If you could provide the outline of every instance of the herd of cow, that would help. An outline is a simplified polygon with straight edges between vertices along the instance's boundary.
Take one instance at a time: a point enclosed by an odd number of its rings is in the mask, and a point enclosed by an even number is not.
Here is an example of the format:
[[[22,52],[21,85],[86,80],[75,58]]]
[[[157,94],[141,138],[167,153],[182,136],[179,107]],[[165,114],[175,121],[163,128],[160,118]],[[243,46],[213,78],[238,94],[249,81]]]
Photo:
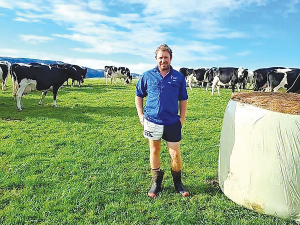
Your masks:
[[[23,63],[15,63],[11,65],[11,63],[7,61],[0,61],[0,78],[2,85],[2,91],[6,84],[7,78],[10,74],[12,78],[13,90],[13,95],[16,99],[17,105],[18,110],[22,110],[21,97],[31,91],[37,90],[38,91],[42,91],[42,95],[39,104],[41,104],[47,93],[50,89],[53,93],[53,104],[56,108],[57,104],[56,102],[57,94],[58,90],[64,83],[70,79],[72,79],[72,85],[74,85],[74,81],[77,81],[79,85],[83,82],[88,70],[77,65],[67,64],[54,64],[32,63],[27,64]],[[106,84],[108,78],[111,78],[111,84],[113,79],[116,86],[116,78],[124,79],[124,83],[131,83],[132,77],[128,68],[124,67],[105,66],[105,70]]]
[[[181,68],[179,70],[186,78],[187,84],[191,90],[194,84],[204,86],[205,83],[207,91],[209,86],[212,86],[212,96],[216,87],[220,96],[220,86],[230,86],[233,94],[237,86],[238,90],[252,87],[254,91],[258,91],[275,92],[282,88],[286,89],[286,92],[298,92],[300,89],[300,68],[291,68],[277,67],[263,68],[252,71],[244,68],[226,67],[213,67],[211,68],[201,68],[197,69]],[[11,74],[13,86],[13,95],[16,99],[18,109],[22,111],[21,96],[33,90],[42,91],[42,96],[39,102],[41,104],[46,95],[48,90],[52,90],[53,94],[53,105],[57,106],[56,101],[57,93],[59,89],[68,79],[72,79],[72,85],[76,80],[80,85],[84,80],[88,70],[77,65],[67,64],[53,64],[31,63],[27,64],[21,63],[17,63],[11,64],[6,61],[0,61],[0,78],[2,85],[2,91],[6,84],[7,76]],[[108,77],[116,86],[116,78],[124,79],[124,83],[128,84],[132,82],[132,76],[129,69],[125,67],[105,66],[104,73],[107,84]]]
[[[186,77],[187,84],[192,91],[193,84],[197,84],[202,83],[202,87],[205,83],[207,84],[206,89],[210,84],[212,88],[212,96],[216,87],[220,96],[219,90],[220,86],[230,86],[232,90],[232,94],[235,90],[235,87],[239,88],[246,88],[247,84],[251,87],[253,87],[254,91],[277,92],[281,88],[286,89],[286,92],[298,92],[300,89],[300,68],[273,67],[257,69],[258,70],[250,71],[242,67],[238,68],[232,67],[215,67],[211,68],[202,68],[198,69],[180,68],[180,72]]]
[[[88,70],[76,65],[66,64],[52,64],[32,63],[28,64],[20,63],[15,63],[11,65],[8,61],[0,62],[0,63],[0,77],[3,89],[6,83],[7,77],[10,74],[12,78],[13,88],[13,95],[16,99],[17,103],[17,109],[22,110],[21,98],[23,94],[27,94],[29,92],[33,90],[42,91],[42,96],[39,102],[41,104],[46,95],[48,90],[52,90],[53,94],[53,105],[57,107],[56,101],[57,93],[60,87],[69,79],[76,80],[82,83]]]

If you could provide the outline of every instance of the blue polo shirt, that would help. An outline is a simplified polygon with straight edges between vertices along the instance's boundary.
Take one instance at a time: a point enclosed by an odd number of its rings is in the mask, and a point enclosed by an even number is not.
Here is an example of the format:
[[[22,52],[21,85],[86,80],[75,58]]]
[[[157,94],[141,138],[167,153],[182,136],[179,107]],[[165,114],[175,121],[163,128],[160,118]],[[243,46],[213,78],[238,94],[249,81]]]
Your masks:
[[[144,98],[147,97],[146,103],[144,109],[144,115],[145,119],[156,124],[165,125],[171,125],[175,123],[180,119],[178,114],[179,108],[178,101],[187,100],[188,98],[185,79],[183,75],[179,72],[170,67],[170,71],[164,78],[160,73],[158,67],[155,68],[144,73],[137,83],[135,92],[136,96]]]

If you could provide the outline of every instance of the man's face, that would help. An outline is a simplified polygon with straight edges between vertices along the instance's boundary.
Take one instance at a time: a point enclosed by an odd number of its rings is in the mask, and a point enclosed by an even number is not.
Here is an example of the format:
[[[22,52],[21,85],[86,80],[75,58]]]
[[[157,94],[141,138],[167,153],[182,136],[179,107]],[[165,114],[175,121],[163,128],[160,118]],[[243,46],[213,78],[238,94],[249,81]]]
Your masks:
[[[170,53],[167,51],[163,51],[159,50],[156,56],[156,58],[157,64],[160,71],[168,71],[170,67],[171,62]]]

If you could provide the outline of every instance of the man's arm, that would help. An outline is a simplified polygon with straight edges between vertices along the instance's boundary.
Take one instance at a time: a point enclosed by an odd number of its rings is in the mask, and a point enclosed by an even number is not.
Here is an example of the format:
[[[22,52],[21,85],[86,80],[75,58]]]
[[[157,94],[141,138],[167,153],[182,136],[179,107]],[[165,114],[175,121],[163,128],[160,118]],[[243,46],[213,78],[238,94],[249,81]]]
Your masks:
[[[138,96],[135,96],[135,103],[136,107],[140,122],[142,126],[144,125],[144,121],[143,106],[143,98]]]
[[[180,102],[179,100],[179,104],[180,118],[181,124],[182,126],[185,120],[185,118],[187,107],[187,100],[181,100]]]

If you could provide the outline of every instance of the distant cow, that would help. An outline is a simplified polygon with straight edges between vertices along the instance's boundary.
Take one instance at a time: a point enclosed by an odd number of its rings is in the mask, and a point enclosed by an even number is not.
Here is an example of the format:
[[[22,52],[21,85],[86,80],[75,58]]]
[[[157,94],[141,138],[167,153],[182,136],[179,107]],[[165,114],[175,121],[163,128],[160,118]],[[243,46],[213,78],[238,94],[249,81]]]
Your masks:
[[[86,74],[87,70],[74,65],[64,64],[57,64],[47,65],[43,64],[35,65],[16,63],[12,65],[12,74],[14,86],[14,90],[13,92],[16,97],[17,103],[17,108],[22,111],[21,100],[22,95],[34,90],[42,91],[42,97],[38,104],[41,104],[47,93],[47,91],[51,89],[53,93],[53,104],[55,107],[57,106],[56,101],[57,93],[59,89],[69,78],[82,81]]]
[[[125,67],[118,67],[117,71],[118,72],[113,74],[114,83],[116,84],[116,80],[117,78],[122,79],[124,79],[124,83],[127,83],[128,84],[132,82],[132,76],[130,72],[129,68]]]
[[[86,77],[87,71],[88,70],[81,67],[77,65],[72,65],[78,72],[83,74],[83,79],[78,80],[74,79],[72,79],[71,87],[73,87],[75,85],[75,81],[77,81],[78,88],[79,86],[80,88],[83,82]],[[85,70],[85,73],[84,71]]]
[[[202,84],[202,88],[204,85],[204,83],[206,79],[206,74],[208,70],[204,68],[201,68],[197,69],[187,69],[186,72],[188,74],[186,80],[186,81],[192,91],[192,85],[193,83],[198,84],[201,82]]]
[[[248,70],[248,74],[247,79],[248,89],[254,89],[254,72],[252,70]]]
[[[183,67],[179,69],[179,72],[183,74],[186,79],[187,79],[189,75],[194,74],[194,69],[192,69]]]
[[[238,70],[238,88],[241,89],[246,89],[248,77],[248,69],[242,68],[244,67],[239,67]]]
[[[2,86],[2,90],[4,90],[5,85],[6,87],[7,80],[7,76],[11,74],[11,64],[7,61],[0,61],[0,78]]]
[[[206,90],[207,91],[208,91],[208,87],[211,86],[212,86],[213,80],[216,73],[215,73],[217,69],[217,67],[213,67],[208,69],[207,70],[207,71],[205,75],[205,80],[207,81]]]
[[[229,67],[220,67],[215,70],[212,85],[212,94],[213,96],[215,87],[217,87],[218,93],[218,95],[220,95],[220,91],[219,90],[220,86],[224,86],[227,85],[231,86],[232,92],[233,94],[235,90],[235,87],[238,81],[237,68]]]
[[[116,80],[117,78],[121,79],[124,79],[124,83],[126,83],[128,84],[132,82],[132,74],[131,76],[129,68],[125,67],[106,66],[105,66],[104,71],[104,72],[106,79],[106,85],[107,83],[107,79],[110,78],[111,78],[111,85],[114,80],[114,85],[116,85]]]
[[[111,78],[112,78],[112,73],[116,73],[117,71],[117,67],[113,66],[105,66],[104,69],[104,75],[106,79],[106,85],[107,83],[108,78]],[[111,83],[112,83],[112,79],[111,79]]]
[[[202,87],[203,87],[205,82],[207,82],[207,73],[209,69],[204,68],[200,68],[195,70],[194,69],[195,76],[197,80],[198,81],[202,83]]]
[[[80,66],[66,63],[54,63],[52,64],[48,64],[51,66],[61,67],[68,66],[73,66],[78,72],[83,74],[83,80],[81,79],[79,80],[71,79],[71,87],[74,87],[75,83],[76,80],[77,82],[77,84],[79,88],[82,84],[85,78],[86,78],[87,70]],[[47,64],[39,63],[29,63],[32,65],[45,65]],[[66,82],[66,85],[68,85],[68,82],[69,78]]]

